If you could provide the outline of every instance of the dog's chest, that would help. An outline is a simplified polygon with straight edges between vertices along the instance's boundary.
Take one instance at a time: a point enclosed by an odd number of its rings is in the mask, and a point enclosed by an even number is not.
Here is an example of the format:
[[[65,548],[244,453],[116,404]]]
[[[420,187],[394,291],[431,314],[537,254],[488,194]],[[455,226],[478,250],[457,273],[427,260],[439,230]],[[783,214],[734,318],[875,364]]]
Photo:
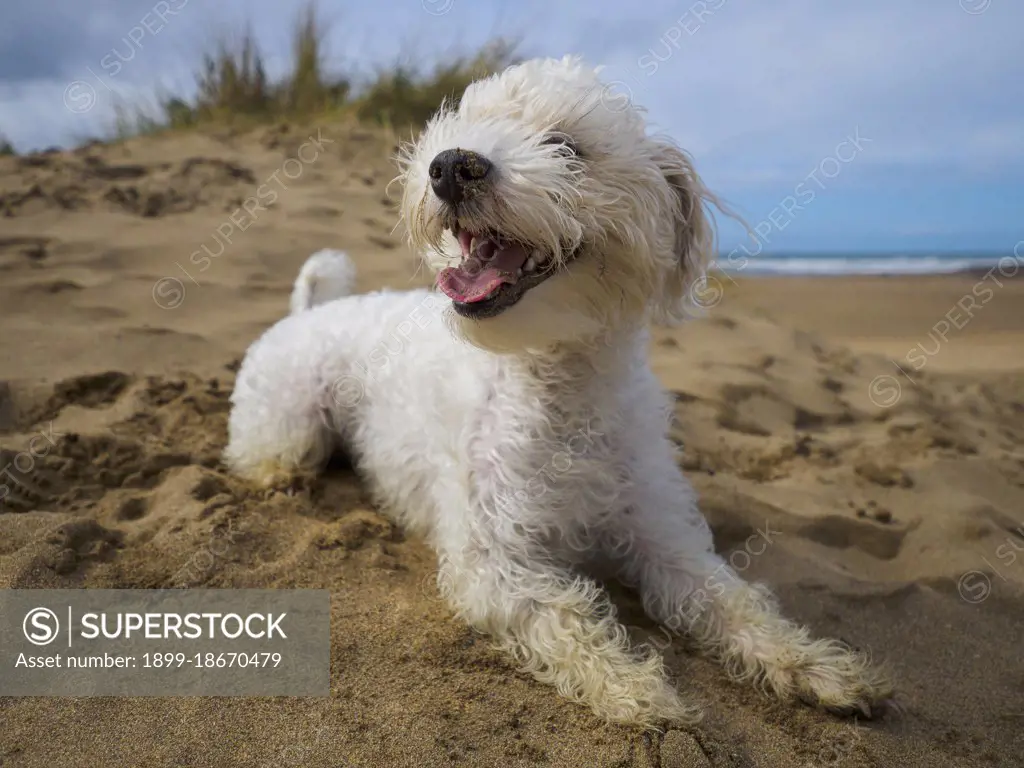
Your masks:
[[[617,508],[629,482],[617,439],[617,410],[607,399],[599,386],[566,393],[511,376],[499,375],[473,422],[467,446],[472,504],[498,518],[529,528],[549,530],[585,527]]]

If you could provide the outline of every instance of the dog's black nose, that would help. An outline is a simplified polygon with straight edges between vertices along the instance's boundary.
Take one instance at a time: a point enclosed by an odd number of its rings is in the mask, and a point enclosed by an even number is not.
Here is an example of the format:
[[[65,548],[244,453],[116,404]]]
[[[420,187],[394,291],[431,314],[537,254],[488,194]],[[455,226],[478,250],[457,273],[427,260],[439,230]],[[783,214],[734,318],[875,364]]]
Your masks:
[[[433,191],[441,199],[451,204],[459,204],[466,196],[467,190],[484,181],[491,171],[492,163],[481,155],[471,151],[459,149],[450,149],[441,152],[431,162],[428,170]]]

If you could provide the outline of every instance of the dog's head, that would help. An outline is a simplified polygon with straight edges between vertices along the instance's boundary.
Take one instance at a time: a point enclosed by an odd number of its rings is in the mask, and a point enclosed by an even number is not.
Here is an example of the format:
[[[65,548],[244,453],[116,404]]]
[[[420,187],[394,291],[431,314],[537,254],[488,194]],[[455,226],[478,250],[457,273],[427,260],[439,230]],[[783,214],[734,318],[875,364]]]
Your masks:
[[[436,274],[437,287],[452,301],[450,314],[457,332],[477,345],[496,350],[537,349],[557,343],[589,340],[618,325],[643,323],[652,316],[677,316],[711,254],[715,234],[704,205],[710,198],[686,154],[667,140],[648,136],[642,114],[625,95],[616,93],[576,58],[528,60],[468,87],[457,109],[443,108],[401,157],[403,186],[402,215],[411,242]]]

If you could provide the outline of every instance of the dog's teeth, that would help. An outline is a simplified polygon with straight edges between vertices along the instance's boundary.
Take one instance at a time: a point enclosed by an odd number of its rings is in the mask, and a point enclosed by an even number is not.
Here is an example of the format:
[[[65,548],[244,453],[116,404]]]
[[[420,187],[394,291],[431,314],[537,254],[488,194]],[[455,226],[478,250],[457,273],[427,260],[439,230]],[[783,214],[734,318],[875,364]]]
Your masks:
[[[533,256],[530,256],[526,261],[522,268],[522,271],[527,272],[532,272],[536,268],[536,264],[535,260]]]
[[[542,251],[538,248],[533,250],[531,257],[535,263],[540,264],[543,260],[543,255]]]
[[[472,236],[470,243],[469,250],[470,256],[475,252],[478,240],[476,236]]]

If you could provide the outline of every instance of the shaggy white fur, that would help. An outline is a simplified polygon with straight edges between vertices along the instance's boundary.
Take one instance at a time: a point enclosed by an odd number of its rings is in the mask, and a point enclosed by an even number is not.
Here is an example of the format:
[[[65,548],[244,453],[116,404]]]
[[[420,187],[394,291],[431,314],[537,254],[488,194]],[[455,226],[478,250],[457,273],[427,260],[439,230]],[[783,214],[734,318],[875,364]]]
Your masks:
[[[226,460],[237,473],[263,484],[287,482],[299,472],[317,469],[339,445],[350,452],[380,507],[403,525],[427,538],[439,554],[439,584],[462,619],[497,639],[530,674],[610,720],[652,726],[663,720],[693,721],[700,711],[669,684],[659,655],[632,647],[610,601],[586,570],[600,564],[637,589],[650,616],[721,661],[732,678],[753,681],[783,698],[800,698],[836,711],[877,712],[893,692],[886,676],[837,641],[810,639],[807,630],[781,617],[767,589],[743,581],[713,550],[712,536],[667,436],[670,404],[647,364],[647,325],[653,318],[679,316],[712,251],[715,238],[704,204],[711,199],[686,155],[666,139],[647,136],[642,113],[575,58],[530,61],[470,86],[457,109],[445,108],[402,155],[403,217],[411,243],[435,272],[442,291],[383,292],[322,301],[351,291],[352,267],[345,254],[320,252],[302,268],[289,315],[251,346],[237,377]]]

